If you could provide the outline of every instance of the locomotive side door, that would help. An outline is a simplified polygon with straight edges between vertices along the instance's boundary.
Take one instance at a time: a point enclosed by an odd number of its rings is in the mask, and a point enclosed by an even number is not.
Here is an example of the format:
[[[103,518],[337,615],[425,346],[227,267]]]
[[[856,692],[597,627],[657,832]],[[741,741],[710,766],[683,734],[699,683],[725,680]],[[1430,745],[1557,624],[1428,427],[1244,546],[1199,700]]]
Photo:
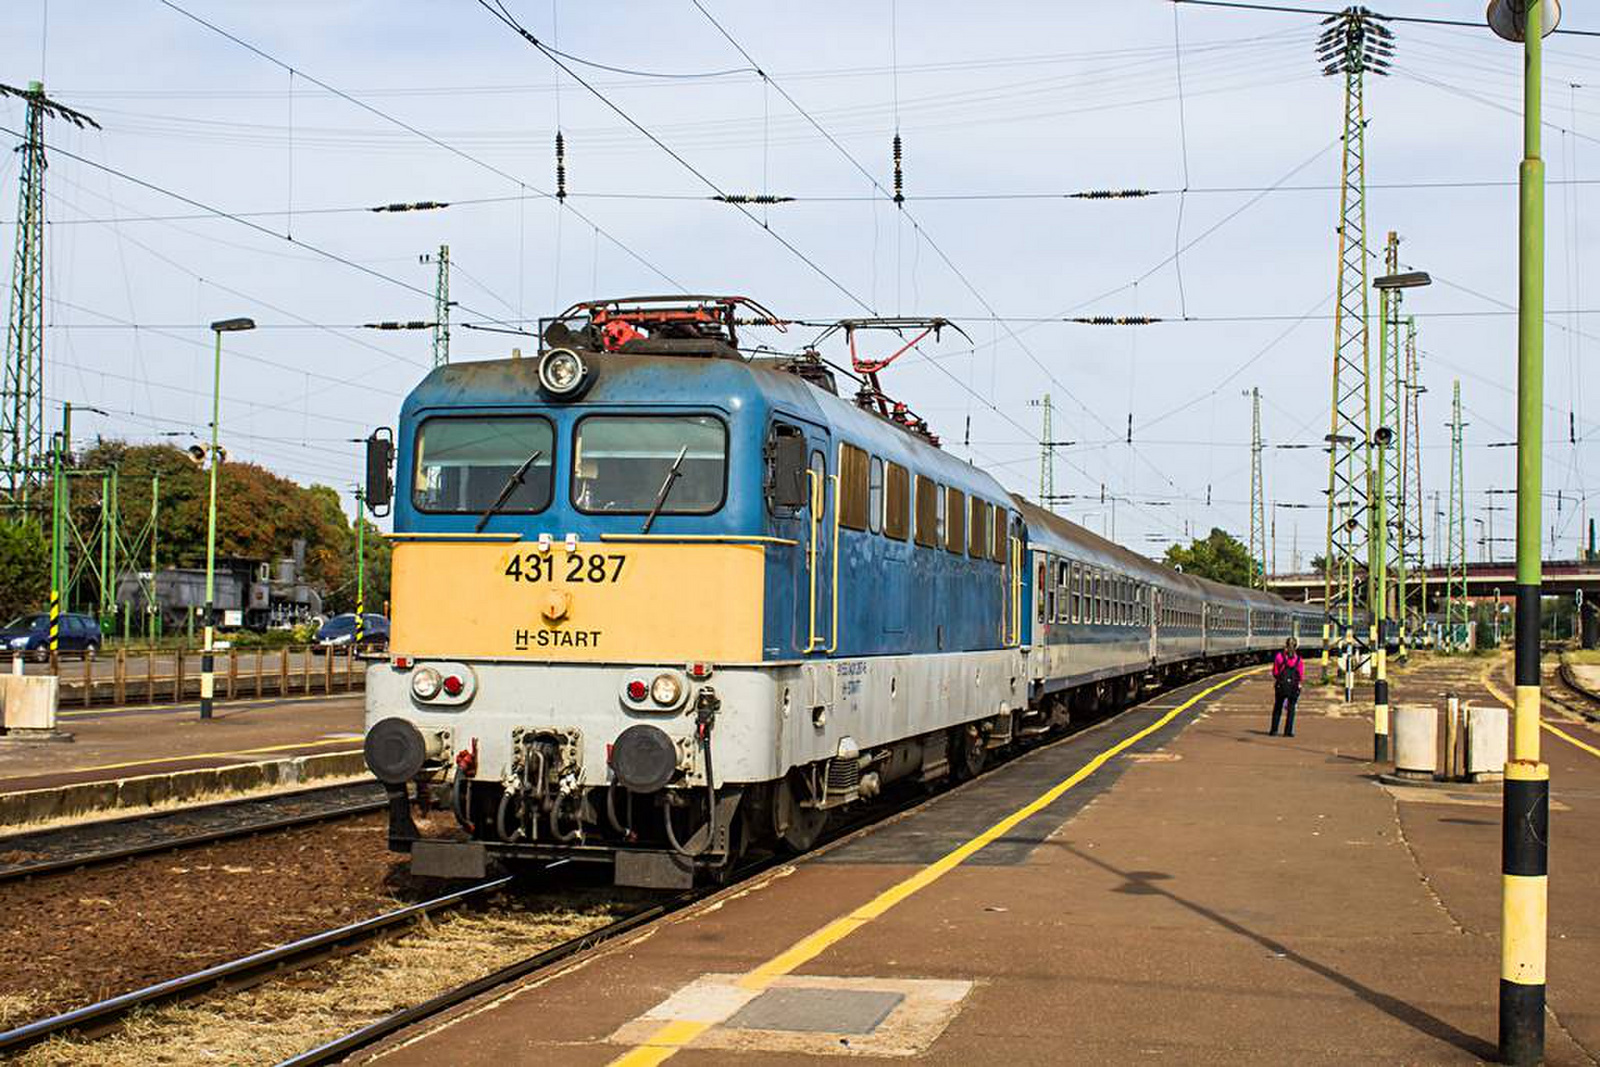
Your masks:
[[[828,431],[807,427],[808,459],[807,482],[808,500],[806,542],[807,572],[807,623],[803,650],[809,654],[826,654],[835,651],[838,643],[837,605],[838,575],[837,557],[839,477]]]

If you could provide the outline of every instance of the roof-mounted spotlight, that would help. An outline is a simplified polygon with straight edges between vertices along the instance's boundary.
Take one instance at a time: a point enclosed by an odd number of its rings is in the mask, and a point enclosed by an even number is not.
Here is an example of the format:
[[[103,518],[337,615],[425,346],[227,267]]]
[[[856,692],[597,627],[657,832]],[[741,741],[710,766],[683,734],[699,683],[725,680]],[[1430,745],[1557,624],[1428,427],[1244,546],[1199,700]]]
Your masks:
[[[545,351],[538,361],[538,375],[540,383],[546,392],[560,399],[574,399],[588,384],[592,376],[586,362],[572,349],[556,347]]]

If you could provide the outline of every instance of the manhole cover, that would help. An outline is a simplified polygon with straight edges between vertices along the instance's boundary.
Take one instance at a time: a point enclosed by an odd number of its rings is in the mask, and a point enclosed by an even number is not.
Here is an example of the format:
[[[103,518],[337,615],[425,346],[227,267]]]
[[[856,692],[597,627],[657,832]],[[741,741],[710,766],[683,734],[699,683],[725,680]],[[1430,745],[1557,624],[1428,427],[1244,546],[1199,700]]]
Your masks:
[[[816,988],[779,988],[768,990],[744,1006],[723,1025],[730,1028],[741,1029],[852,1034],[870,1034],[904,999],[904,993]]]

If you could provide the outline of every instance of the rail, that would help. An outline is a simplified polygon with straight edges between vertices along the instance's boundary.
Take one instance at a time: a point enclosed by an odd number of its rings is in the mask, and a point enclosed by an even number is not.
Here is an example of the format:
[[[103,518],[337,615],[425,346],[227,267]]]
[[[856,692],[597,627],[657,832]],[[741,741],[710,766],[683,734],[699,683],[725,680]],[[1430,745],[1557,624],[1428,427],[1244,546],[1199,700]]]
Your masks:
[[[137,857],[293,828],[379,811],[388,806],[380,785],[368,780],[223,801],[153,813],[70,825],[58,829],[10,834],[0,838],[0,856],[26,858],[0,862],[0,884]]]
[[[235,984],[279,970],[286,964],[302,965],[343,944],[368,939],[396,925],[413,922],[433,912],[458,905],[495,892],[511,882],[511,877],[503,877],[265,950],[27,1024],[0,1033],[0,1053],[11,1053],[37,1044],[50,1037],[75,1031],[98,1032],[137,1008],[169,1001],[226,982]]]
[[[59,678],[59,707],[63,710],[101,706],[148,705],[196,700],[200,697],[202,648],[118,648],[112,650],[77,652],[14,653],[7,667],[30,674],[49,674]],[[374,660],[347,644],[218,649],[215,654],[215,694],[218,701],[358,692],[364,690],[366,665]]]

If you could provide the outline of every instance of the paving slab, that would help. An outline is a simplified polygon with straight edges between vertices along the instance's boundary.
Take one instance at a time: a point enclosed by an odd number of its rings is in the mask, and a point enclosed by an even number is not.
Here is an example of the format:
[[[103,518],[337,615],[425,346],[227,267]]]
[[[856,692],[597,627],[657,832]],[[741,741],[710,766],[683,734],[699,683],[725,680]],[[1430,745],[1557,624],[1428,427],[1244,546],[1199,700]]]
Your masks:
[[[1147,708],[1091,733],[1042,749],[822,856],[764,876],[714,901],[429,1025],[369,1055],[387,1064],[608,1063],[633,1052],[632,1062],[783,1063],[833,1054],[946,1063],[1099,1063],[1145,1059],[1187,1063],[1475,1063],[1494,1055],[1498,971],[1499,827],[1498,790],[1390,790],[1375,781],[1368,703],[1343,704],[1337,688],[1308,687],[1294,738],[1266,736],[1271,685],[1257,674],[1183,712],[1014,825],[964,864],[936,860],[1168,712]],[[1600,939],[1589,916],[1600,889],[1600,866],[1586,861],[1600,843],[1600,758],[1571,745],[1548,751],[1560,810],[1552,819],[1549,1063],[1593,1063],[1600,1046]],[[1417,658],[1393,677],[1396,700],[1439,700],[1447,689],[1493,700],[1479,681],[1484,662]],[[782,988],[794,1004],[849,1004],[849,1011],[790,1025],[783,1009],[739,1022],[763,994]],[[1156,702],[1170,710],[1196,687]]]
[[[200,721],[196,707],[155,706],[144,708],[61,713],[60,728],[74,735],[71,743],[0,741],[0,794],[180,771],[360,749],[363,726],[363,695],[344,696],[237,701],[217,706],[213,720]]]

